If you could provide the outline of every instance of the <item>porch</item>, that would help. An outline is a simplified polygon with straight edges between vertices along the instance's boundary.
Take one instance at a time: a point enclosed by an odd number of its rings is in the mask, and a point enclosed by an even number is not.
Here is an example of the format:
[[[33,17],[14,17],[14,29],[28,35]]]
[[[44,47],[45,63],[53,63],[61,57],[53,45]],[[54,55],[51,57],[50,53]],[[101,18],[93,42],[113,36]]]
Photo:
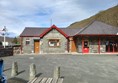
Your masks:
[[[109,54],[114,53],[118,53],[118,37],[116,36],[95,36],[91,35],[93,36],[78,36],[73,39],[75,43],[76,46],[74,47],[76,48],[75,52],[85,54],[89,54],[87,53],[91,54],[94,53],[98,54],[102,53],[100,54],[106,54],[104,53]]]

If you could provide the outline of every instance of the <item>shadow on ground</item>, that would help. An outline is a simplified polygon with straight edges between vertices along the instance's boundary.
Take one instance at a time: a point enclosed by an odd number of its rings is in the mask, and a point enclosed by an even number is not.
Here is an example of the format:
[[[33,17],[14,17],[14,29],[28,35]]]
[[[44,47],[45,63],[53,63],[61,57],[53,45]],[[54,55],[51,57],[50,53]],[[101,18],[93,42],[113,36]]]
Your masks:
[[[41,73],[39,73],[35,76],[38,77],[39,77],[43,74]]]
[[[25,70],[21,70],[23,71],[18,72],[18,75],[24,72],[25,72]]]
[[[5,68],[4,72],[12,69],[10,68],[6,69]]]
[[[15,78],[11,78],[7,80],[7,83],[25,83],[29,82],[23,79],[14,77]]]

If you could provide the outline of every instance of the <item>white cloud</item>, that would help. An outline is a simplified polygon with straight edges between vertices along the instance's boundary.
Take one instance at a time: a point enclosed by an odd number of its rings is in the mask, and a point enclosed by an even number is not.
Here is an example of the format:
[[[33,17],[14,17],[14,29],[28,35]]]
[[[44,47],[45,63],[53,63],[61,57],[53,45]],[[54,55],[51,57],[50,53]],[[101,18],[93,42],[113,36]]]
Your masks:
[[[100,3],[100,1],[96,0],[88,0],[90,1],[84,0],[0,0],[0,27],[7,26],[8,30],[17,34],[20,34],[24,28],[24,27],[29,26],[40,26],[38,27],[46,26],[50,26],[50,20],[52,19],[54,24],[56,24],[58,26],[67,26],[72,23],[76,21],[78,21],[86,18],[94,14],[99,11],[110,7],[116,4],[117,4],[117,0],[104,0],[104,1]],[[106,4],[105,5],[105,6],[102,5]]]

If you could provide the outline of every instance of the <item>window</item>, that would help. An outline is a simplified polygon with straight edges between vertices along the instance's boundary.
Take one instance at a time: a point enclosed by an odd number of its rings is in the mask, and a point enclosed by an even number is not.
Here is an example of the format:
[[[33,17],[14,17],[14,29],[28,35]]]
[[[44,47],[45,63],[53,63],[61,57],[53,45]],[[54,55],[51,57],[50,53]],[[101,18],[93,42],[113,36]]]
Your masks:
[[[26,45],[29,45],[30,44],[30,40],[28,39],[26,39]]]
[[[84,45],[85,49],[87,47],[89,47],[88,41],[84,41]]]
[[[50,39],[49,42],[49,47],[59,47],[60,46],[59,39]]]

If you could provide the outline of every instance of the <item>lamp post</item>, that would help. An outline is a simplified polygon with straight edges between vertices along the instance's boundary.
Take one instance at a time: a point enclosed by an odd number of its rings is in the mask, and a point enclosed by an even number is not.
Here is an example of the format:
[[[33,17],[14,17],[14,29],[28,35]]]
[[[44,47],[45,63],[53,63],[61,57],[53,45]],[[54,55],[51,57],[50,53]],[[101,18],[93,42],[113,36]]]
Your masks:
[[[4,37],[4,44],[3,44],[5,49],[6,45],[6,32],[7,30],[5,25],[2,31],[3,31],[3,34],[2,34]]]

